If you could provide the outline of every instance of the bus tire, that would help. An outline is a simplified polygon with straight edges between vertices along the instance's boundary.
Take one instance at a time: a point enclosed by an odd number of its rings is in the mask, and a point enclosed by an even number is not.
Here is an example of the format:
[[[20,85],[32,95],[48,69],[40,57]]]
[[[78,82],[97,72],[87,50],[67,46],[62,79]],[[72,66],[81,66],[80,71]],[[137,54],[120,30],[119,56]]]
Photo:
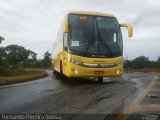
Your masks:
[[[99,83],[103,83],[103,77],[98,77],[98,81]]]
[[[54,68],[54,64],[53,66],[53,75],[58,76],[59,74]]]
[[[54,65],[52,65],[52,71],[53,69],[52,73],[55,74]]]
[[[53,70],[53,74],[57,76],[60,74],[56,71],[54,70]]]

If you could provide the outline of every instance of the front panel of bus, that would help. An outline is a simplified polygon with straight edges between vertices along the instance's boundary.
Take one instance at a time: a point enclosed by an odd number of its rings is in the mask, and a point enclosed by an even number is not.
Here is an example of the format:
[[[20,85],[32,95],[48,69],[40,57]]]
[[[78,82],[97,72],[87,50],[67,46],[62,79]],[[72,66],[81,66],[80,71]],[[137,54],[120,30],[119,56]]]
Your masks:
[[[69,31],[68,33],[64,33],[64,50],[66,51],[64,54],[63,69],[63,73],[67,76],[74,77],[78,77],[83,76],[81,77],[90,76],[119,76],[122,74],[123,70],[123,44],[121,32],[117,19],[113,17],[102,16],[92,15],[68,14],[68,25]]]

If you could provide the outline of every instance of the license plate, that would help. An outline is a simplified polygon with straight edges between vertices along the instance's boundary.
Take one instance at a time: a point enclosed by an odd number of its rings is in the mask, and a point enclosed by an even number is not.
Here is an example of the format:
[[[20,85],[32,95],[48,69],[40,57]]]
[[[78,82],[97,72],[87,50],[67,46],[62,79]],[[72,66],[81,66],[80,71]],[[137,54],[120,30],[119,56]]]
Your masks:
[[[104,74],[104,71],[94,71],[94,75],[95,74],[101,75]]]

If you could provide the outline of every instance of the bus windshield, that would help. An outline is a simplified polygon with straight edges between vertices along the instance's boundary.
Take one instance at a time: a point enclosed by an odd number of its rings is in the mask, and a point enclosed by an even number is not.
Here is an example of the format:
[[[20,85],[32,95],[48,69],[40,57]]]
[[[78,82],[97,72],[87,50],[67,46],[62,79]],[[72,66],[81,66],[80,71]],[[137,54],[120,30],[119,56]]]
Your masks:
[[[83,55],[93,57],[110,57],[121,56],[123,51],[122,37],[118,22],[116,19],[117,18],[109,17],[98,16],[84,15],[75,15],[71,14],[73,15],[69,15],[69,39],[68,44],[69,42],[69,47],[70,51],[78,55]]]

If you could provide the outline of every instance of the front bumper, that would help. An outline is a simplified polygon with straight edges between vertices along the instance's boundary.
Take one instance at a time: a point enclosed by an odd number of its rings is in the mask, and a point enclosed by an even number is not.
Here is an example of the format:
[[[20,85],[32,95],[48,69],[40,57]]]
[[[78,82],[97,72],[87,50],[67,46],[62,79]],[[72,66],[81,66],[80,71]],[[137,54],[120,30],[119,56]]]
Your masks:
[[[123,64],[112,68],[89,68],[80,66],[66,61],[64,64],[63,69],[63,74],[69,77],[117,77],[122,75],[123,71]],[[95,74],[95,71],[103,71],[103,74]]]

